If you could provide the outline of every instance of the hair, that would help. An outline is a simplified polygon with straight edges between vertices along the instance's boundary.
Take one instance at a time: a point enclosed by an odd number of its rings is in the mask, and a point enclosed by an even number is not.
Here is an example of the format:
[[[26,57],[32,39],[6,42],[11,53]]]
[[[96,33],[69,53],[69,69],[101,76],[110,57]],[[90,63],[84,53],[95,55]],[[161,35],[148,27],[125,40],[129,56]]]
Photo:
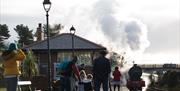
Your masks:
[[[92,74],[88,74],[87,77],[87,79],[91,79],[92,80],[93,79],[93,75]]]
[[[136,64],[132,65],[135,67],[138,65]]]
[[[117,66],[114,68],[117,70],[120,68]]]
[[[73,56],[72,58],[72,62],[75,63],[76,63],[78,59],[77,56]]]
[[[85,70],[81,70],[80,73],[80,77],[85,76],[82,78],[86,78],[87,77],[86,74]]]

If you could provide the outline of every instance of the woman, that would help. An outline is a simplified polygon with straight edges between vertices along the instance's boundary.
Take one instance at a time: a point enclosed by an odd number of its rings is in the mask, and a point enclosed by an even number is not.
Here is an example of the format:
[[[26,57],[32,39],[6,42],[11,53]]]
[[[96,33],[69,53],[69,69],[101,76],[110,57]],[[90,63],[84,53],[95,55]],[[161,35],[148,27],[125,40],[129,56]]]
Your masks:
[[[16,44],[12,43],[9,46],[8,50],[4,51],[2,55],[3,60],[4,72],[4,78],[6,82],[7,87],[7,91],[16,91],[18,79],[18,77],[21,73],[19,68],[20,64],[20,61],[23,61],[25,59],[25,55],[23,51],[22,50],[17,48]]]

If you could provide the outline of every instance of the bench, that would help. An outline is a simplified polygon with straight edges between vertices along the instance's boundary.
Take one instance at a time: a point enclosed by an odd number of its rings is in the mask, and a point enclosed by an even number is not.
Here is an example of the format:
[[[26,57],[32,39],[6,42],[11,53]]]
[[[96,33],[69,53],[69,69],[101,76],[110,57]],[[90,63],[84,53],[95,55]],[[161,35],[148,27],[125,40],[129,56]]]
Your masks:
[[[18,91],[22,91],[21,88],[21,86],[28,86],[29,90],[30,91],[32,91],[31,86],[31,81],[18,81]]]

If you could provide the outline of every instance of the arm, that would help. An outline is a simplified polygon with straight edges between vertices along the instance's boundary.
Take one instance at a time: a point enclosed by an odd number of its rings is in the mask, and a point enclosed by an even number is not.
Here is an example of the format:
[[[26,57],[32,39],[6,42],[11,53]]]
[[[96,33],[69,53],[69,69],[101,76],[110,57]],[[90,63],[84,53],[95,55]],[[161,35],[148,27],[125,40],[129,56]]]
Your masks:
[[[119,74],[121,77],[121,72],[119,70]]]
[[[110,75],[111,71],[111,64],[109,59],[108,61],[108,72]]]
[[[80,78],[79,70],[75,64],[73,64],[72,67],[73,72],[75,73],[79,80],[80,81],[81,81]]]
[[[114,70],[112,75],[114,76],[115,75],[115,71]]]
[[[20,49],[17,50],[16,60],[21,61],[23,61],[26,57],[26,56],[22,50]]]

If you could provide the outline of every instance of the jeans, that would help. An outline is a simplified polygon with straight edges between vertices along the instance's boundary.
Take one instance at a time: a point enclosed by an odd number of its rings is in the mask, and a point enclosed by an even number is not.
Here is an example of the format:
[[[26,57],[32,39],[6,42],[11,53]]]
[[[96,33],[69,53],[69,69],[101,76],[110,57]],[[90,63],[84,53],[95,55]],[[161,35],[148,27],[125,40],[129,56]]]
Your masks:
[[[100,80],[96,79],[95,78],[94,83],[95,89],[94,87],[95,91],[100,91],[101,83],[103,87],[103,91],[108,91],[108,79]]]
[[[8,78],[5,78],[6,85],[7,89],[7,91],[16,91],[17,85],[18,77],[12,77]]]

